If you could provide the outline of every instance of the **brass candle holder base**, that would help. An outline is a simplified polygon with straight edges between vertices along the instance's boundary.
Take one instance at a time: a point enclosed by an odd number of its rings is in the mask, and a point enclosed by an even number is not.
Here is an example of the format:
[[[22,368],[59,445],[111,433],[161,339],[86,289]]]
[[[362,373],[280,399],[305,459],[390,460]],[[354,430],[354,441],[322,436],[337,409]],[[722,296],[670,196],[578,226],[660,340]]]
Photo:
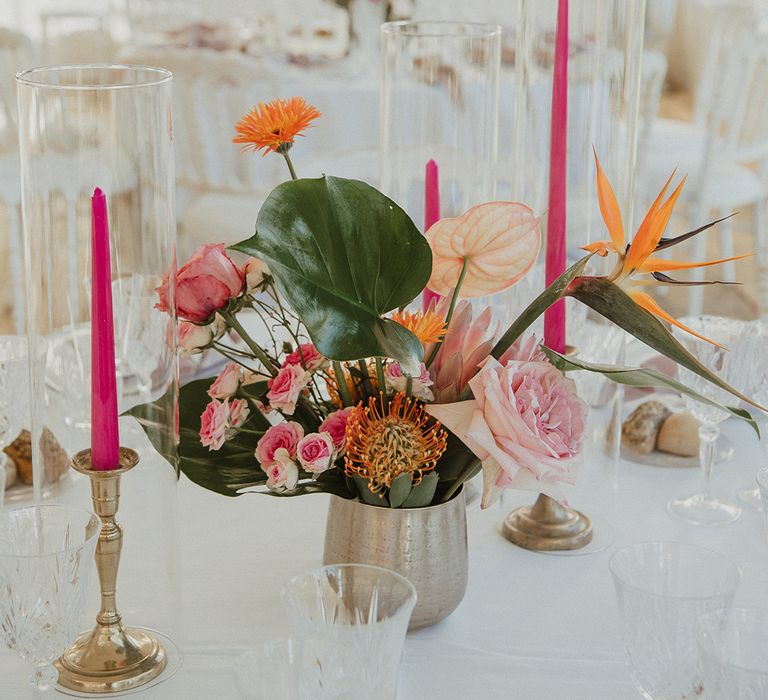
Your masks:
[[[55,664],[59,674],[58,683],[62,687],[80,692],[98,694],[124,691],[144,685],[159,676],[167,665],[167,655],[159,641],[146,630],[125,627],[115,602],[116,580],[122,545],[122,527],[114,520],[119,507],[121,476],[135,466],[139,460],[136,451],[120,447],[120,468],[108,471],[92,470],[90,450],[81,451],[73,457],[71,466],[91,479],[93,507],[103,523],[95,556],[101,590],[101,609],[96,618],[96,628],[80,636]]]
[[[537,501],[531,506],[518,507],[508,515],[502,525],[502,533],[506,539],[523,548],[540,551],[567,551],[579,549],[587,545],[592,539],[592,523],[588,517],[579,512],[563,506],[545,494],[539,494]]]

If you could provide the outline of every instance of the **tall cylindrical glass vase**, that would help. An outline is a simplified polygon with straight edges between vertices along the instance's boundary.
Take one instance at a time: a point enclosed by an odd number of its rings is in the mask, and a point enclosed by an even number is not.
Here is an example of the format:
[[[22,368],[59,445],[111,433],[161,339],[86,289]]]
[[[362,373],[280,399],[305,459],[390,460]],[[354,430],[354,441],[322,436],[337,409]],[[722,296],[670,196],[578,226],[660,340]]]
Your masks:
[[[176,633],[178,606],[176,483],[178,365],[176,355],[176,321],[174,313],[157,309],[157,291],[165,274],[171,281],[171,297],[176,267],[172,117],[172,75],[167,71],[150,67],[93,65],[38,68],[17,74],[26,282],[27,324],[30,360],[32,453],[35,499],[76,503],[92,508],[89,480],[68,467],[75,452],[91,447],[92,223],[92,198],[98,188],[106,195],[114,334],[114,348],[120,446],[134,448],[141,458],[137,467],[123,477],[119,520],[125,531],[118,583],[118,599],[125,621]],[[94,597],[93,614],[99,609]]]

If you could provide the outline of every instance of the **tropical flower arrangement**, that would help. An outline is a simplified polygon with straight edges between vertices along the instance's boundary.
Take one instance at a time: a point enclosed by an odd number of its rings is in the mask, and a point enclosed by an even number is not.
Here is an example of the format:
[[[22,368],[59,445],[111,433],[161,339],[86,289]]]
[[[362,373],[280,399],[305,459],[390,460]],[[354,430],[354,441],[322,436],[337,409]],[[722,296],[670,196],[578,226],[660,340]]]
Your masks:
[[[237,124],[235,141],[248,149],[282,155],[292,178],[273,190],[259,212],[254,236],[226,250],[223,244],[204,245],[177,271],[175,301],[182,355],[216,350],[229,361],[217,377],[189,382],[180,391],[180,468],[193,482],[232,497],[261,487],[276,496],[326,492],[386,507],[422,507],[449,500],[466,481],[483,469],[483,508],[492,504],[502,487],[529,489],[563,499],[562,484],[572,483],[583,441],[587,410],[567,372],[577,369],[602,373],[617,382],[693,392],[669,377],[649,369],[596,366],[547,348],[526,331],[536,318],[563,296],[576,298],[671,359],[752,404],[697,361],[671,334],[660,320],[681,326],[645,292],[649,285],[677,283],[666,272],[720,262],[682,263],[654,257],[655,252],[690,238],[713,224],[670,240],[662,237],[683,183],[665,200],[668,180],[631,241],[627,243],[616,198],[596,156],[599,204],[611,239],[586,247],[587,255],[542,292],[504,332],[481,299],[513,286],[532,268],[541,247],[539,220],[523,203],[493,202],[475,206],[460,217],[439,220],[423,235],[397,203],[364,182],[328,176],[300,180],[289,155],[293,141],[321,115],[300,97],[257,106]],[[616,254],[616,266],[609,276],[584,275],[590,257]],[[158,290],[160,310],[170,309],[168,278]],[[429,287],[440,299],[420,309],[419,297]],[[754,425],[747,410],[724,408]]]

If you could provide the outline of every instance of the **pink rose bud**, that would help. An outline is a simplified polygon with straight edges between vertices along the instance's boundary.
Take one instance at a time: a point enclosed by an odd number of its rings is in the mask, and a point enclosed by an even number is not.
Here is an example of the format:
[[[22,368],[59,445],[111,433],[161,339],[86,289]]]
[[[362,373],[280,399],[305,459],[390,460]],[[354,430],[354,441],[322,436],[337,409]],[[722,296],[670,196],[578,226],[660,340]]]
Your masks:
[[[258,441],[255,452],[256,458],[264,470],[274,465],[276,461],[275,454],[278,449],[284,448],[292,459],[296,457],[298,443],[304,435],[304,429],[299,423],[291,421],[278,424],[270,427]]]
[[[297,365],[305,368],[312,373],[328,365],[328,360],[318,352],[314,345],[310,343],[302,344],[286,357],[282,366]]]
[[[236,429],[241,427],[247,419],[250,413],[247,400],[243,399],[235,399],[229,402],[229,417],[228,422],[230,427]]]
[[[299,462],[306,471],[316,474],[319,474],[331,467],[334,456],[334,443],[330,433],[326,432],[307,434],[299,443],[297,449],[297,454]]]
[[[196,323],[204,323],[210,320],[213,314],[226,306],[230,299],[240,296],[243,292],[244,280],[243,274],[226,254],[224,244],[208,244],[198,248],[187,263],[179,269],[176,275],[176,309],[179,317]],[[168,277],[167,272],[158,290],[159,302],[155,307],[162,311],[169,311]]]
[[[224,444],[226,437],[226,432],[230,411],[229,407],[226,402],[220,402],[214,399],[206,406],[201,418],[200,441],[203,446],[207,446],[210,451],[215,451],[220,449]]]
[[[331,437],[333,441],[334,447],[338,455],[342,455],[345,449],[346,443],[346,428],[348,419],[350,414],[355,408],[349,407],[332,412],[321,424],[319,428],[320,433],[327,432]]]
[[[269,270],[264,262],[254,257],[250,257],[246,262],[243,268],[243,272],[245,276],[246,284],[246,288],[248,292],[253,292],[258,290],[263,284],[266,278],[269,274]]]
[[[208,395],[217,399],[226,399],[231,397],[235,394],[239,387],[241,374],[241,366],[233,362],[229,362],[224,368],[214,381],[208,391]]]
[[[292,415],[302,391],[311,379],[311,374],[298,365],[286,365],[280,369],[277,375],[269,380],[267,397],[273,409],[279,410],[288,415]]]
[[[294,490],[298,484],[299,472],[298,467],[285,448],[278,448],[275,453],[275,460],[274,464],[264,470],[268,477],[267,486],[269,489],[279,493]]]
[[[185,321],[179,322],[178,333],[179,350],[182,357],[189,357],[196,354],[202,353],[205,348],[210,345],[214,337],[214,333],[211,325],[203,326],[198,325]]]

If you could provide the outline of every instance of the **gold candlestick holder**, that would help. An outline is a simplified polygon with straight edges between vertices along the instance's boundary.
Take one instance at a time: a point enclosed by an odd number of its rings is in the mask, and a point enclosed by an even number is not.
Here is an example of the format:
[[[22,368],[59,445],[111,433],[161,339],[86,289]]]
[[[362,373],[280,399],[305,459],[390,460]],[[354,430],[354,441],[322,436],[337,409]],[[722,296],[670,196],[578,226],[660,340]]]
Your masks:
[[[101,608],[96,618],[96,626],[92,631],[82,634],[55,664],[59,674],[58,682],[62,687],[84,693],[100,694],[126,691],[148,683],[160,675],[167,665],[166,651],[156,638],[145,630],[125,627],[116,605],[116,582],[122,546],[123,529],[115,520],[119,505],[121,476],[134,467],[139,461],[138,453],[128,448],[120,448],[120,467],[113,470],[92,470],[91,465],[91,450],[77,452],[70,465],[77,471],[88,476],[91,482],[93,508],[103,523],[95,555],[101,593]]]
[[[566,507],[541,492],[533,505],[517,508],[508,515],[502,525],[502,533],[506,539],[523,548],[540,551],[566,551],[579,549],[587,545],[592,539],[592,524],[589,518],[578,511]]]

